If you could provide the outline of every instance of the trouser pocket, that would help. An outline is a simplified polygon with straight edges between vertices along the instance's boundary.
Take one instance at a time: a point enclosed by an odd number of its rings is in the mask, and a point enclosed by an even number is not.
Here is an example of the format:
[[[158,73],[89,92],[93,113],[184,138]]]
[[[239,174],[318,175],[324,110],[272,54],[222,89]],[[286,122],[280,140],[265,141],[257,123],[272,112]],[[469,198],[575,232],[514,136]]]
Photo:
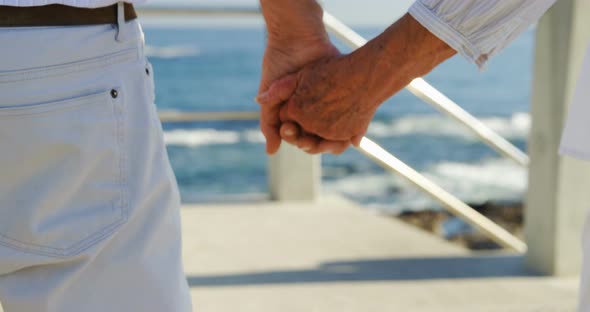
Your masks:
[[[126,220],[127,198],[126,165],[122,146],[125,140],[124,106],[116,88],[81,96],[44,103],[36,103],[11,107],[3,104],[0,108],[0,245],[26,252],[58,257],[67,257],[77,254],[112,234]]]

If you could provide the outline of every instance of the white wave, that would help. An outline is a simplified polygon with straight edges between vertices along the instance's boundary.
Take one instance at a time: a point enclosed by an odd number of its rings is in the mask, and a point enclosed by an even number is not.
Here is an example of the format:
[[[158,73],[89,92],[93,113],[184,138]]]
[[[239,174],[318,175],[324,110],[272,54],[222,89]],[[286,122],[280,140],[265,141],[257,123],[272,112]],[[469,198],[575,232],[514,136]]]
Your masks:
[[[182,45],[172,46],[166,46],[162,47],[147,45],[145,48],[145,53],[147,57],[158,58],[170,59],[175,58],[189,57],[198,56],[200,53],[200,48],[193,46]]]
[[[527,170],[509,160],[503,159],[494,159],[478,164],[450,163],[440,163],[426,173],[429,178],[451,191],[465,201],[482,203],[487,200],[500,198],[507,199],[514,199],[523,195],[527,186]]]
[[[428,115],[424,116],[410,116],[401,118],[391,123],[377,122],[372,123],[369,129],[369,135],[380,138],[395,137],[420,134],[422,135],[452,137],[459,137],[468,140],[474,140],[473,134],[464,126],[447,117],[439,115]],[[499,134],[508,139],[526,139],[530,130],[531,124],[531,119],[529,113],[517,113],[509,118],[494,117],[480,119],[483,123]]]
[[[393,175],[383,174],[361,174],[353,175],[325,183],[321,186],[328,192],[336,192],[356,197],[362,198],[380,196],[387,194],[391,189],[395,189],[400,182],[392,176]]]
[[[476,164],[454,163],[449,162],[437,164],[422,173],[444,189],[467,203],[483,203],[489,200],[520,200],[527,189],[527,171],[521,167],[508,160],[500,159],[493,159]],[[373,175],[354,175],[326,183],[324,187],[328,191],[344,194],[361,201],[367,206],[389,212],[396,213],[406,210],[418,210],[440,208],[439,204],[400,177],[384,172],[383,174]]]
[[[240,131],[223,131],[212,129],[194,129],[192,130],[180,130],[166,131],[164,134],[164,140],[167,145],[191,147],[196,147],[208,145],[226,145],[235,144],[241,142],[246,142],[256,144],[261,144],[266,142],[260,130],[256,129],[250,129],[239,132]]]
[[[164,140],[167,145],[182,146],[194,147],[206,145],[211,145],[234,144],[240,142],[240,135],[238,132],[230,131],[220,131],[212,129],[199,129],[197,130],[182,130],[166,131],[164,134]]]
[[[247,130],[242,133],[242,135],[245,140],[246,141],[250,143],[260,144],[264,144],[266,142],[265,138],[262,133],[259,129],[250,129],[252,130]]]
[[[476,140],[465,128],[442,116],[412,116],[402,118],[390,124],[386,124],[381,122],[376,122],[372,124],[369,130],[369,135],[377,138],[406,136],[419,134],[436,136],[455,137],[460,137],[466,140]],[[244,130],[240,132],[236,131],[222,131],[210,129],[184,130],[177,130],[165,133],[165,137],[167,145],[176,145],[192,147],[204,145],[219,144],[234,144],[242,141],[257,144],[261,144],[265,143],[264,137],[258,128]],[[517,113],[509,119],[505,118],[491,118],[483,119],[484,123],[503,136],[509,139],[525,139],[528,134],[530,126],[530,115],[523,113]]]

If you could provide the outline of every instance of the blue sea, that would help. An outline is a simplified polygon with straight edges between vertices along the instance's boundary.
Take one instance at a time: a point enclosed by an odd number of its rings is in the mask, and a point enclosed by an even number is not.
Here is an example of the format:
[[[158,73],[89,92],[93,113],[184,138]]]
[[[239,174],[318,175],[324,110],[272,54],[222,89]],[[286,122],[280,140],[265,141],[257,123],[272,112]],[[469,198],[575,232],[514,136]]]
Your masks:
[[[261,27],[229,28],[202,27],[184,28],[148,26],[145,30],[148,56],[154,67],[158,109],[163,110],[194,111],[253,111],[259,109],[254,100],[258,86],[265,34]],[[526,189],[526,171],[508,160],[503,159],[476,139],[466,130],[404,90],[385,103],[378,112],[368,135],[392,153],[442,185],[446,189],[469,203],[480,203],[490,200],[506,201],[521,200]],[[267,158],[264,153],[264,141],[255,121],[164,124],[166,144],[184,202],[189,203],[211,201],[245,195],[267,194]],[[491,61],[486,70],[481,71],[458,56],[445,63],[426,77],[430,83],[519,147],[525,150],[530,126],[529,106],[532,72],[534,34],[531,30],[518,39],[513,45]],[[342,194],[369,207],[392,213],[438,207],[435,203],[398,177],[385,171],[353,149],[340,156],[323,155],[323,192]],[[376,36],[381,28],[359,28],[359,32],[368,38]]]

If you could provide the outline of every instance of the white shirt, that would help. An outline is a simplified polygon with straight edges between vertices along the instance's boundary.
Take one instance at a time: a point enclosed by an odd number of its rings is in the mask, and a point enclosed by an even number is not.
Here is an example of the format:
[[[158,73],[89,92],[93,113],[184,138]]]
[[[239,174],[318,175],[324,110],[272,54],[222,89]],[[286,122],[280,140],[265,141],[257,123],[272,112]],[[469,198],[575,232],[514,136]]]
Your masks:
[[[408,11],[412,16],[432,33],[445,42],[468,60],[481,68],[485,65],[488,60],[506,47],[532,24],[538,20],[557,0],[417,0]],[[590,160],[590,47],[586,57],[574,99],[570,107],[570,111],[562,139],[561,152],[580,159]]]
[[[487,60],[502,50],[527,29],[532,24],[538,20],[557,0],[417,0],[410,9],[409,13],[426,28],[457,51],[471,62],[483,67]]]
[[[11,6],[18,6],[22,7],[31,6],[40,6],[52,4],[59,4],[78,7],[92,8],[103,7],[107,6],[112,5],[118,2],[117,0],[0,0],[0,5]],[[124,2],[132,3],[136,4],[143,3],[147,2],[147,0],[125,0]]]

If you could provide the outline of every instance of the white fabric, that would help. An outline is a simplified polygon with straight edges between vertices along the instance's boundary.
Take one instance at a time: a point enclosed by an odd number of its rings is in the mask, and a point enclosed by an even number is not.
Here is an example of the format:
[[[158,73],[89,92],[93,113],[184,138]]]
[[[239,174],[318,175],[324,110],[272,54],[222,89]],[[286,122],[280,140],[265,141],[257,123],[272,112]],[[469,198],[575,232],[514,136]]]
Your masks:
[[[582,235],[582,261],[583,265],[582,270],[580,277],[580,287],[578,303],[578,312],[590,312],[590,265],[588,265],[590,262],[590,239],[588,239],[590,236],[590,216],[588,216],[586,220]]]
[[[133,20],[119,29],[114,25],[76,27],[16,28],[0,28],[0,73],[0,300],[5,312],[102,312],[106,311],[191,312],[190,295],[181,260],[180,201],[177,186],[168,160],[154,103],[152,72],[143,52],[143,35],[138,23]],[[124,33],[125,41],[116,41],[118,32]]]
[[[25,7],[30,6],[40,6],[52,4],[59,4],[77,7],[93,8],[109,6],[114,4],[118,2],[117,0],[0,0],[0,5]],[[125,2],[136,4],[144,3],[149,0],[125,0]]]
[[[417,0],[408,11],[414,18],[435,35],[448,44],[467,59],[481,67],[493,56],[502,50],[539,18],[557,1],[555,0]],[[581,159],[590,160],[590,84],[590,48],[589,48],[582,73],[566,125],[560,151],[565,154]]]
[[[414,18],[435,35],[444,41],[470,61],[481,67],[485,65],[486,61],[507,46],[531,24],[536,22],[557,0],[419,0],[414,3],[409,12]],[[560,151],[565,154],[584,160],[590,160],[590,47],[588,47],[578,84],[570,110],[563,136]],[[590,218],[586,225],[582,238],[584,256],[581,277],[580,295],[578,312],[590,312]]]
[[[574,97],[569,109],[569,114],[563,135],[560,149],[561,153],[585,160],[590,160],[590,46],[587,51]]]
[[[448,44],[471,62],[483,67],[488,60],[507,46],[533,23],[537,21],[557,0],[418,0],[411,7],[409,12],[414,18],[435,35]]]

